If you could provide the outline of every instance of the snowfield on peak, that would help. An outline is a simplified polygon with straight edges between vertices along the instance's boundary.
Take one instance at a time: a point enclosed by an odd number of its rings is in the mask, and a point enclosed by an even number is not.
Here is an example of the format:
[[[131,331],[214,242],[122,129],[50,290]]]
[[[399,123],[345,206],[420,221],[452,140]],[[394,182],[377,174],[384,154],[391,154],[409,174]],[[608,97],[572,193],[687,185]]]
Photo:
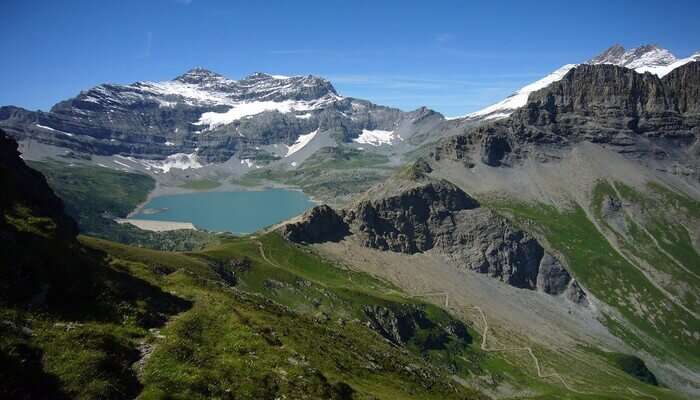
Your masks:
[[[398,141],[404,140],[397,134],[393,131],[379,130],[371,130],[363,129],[362,134],[358,137],[352,140],[354,142],[362,144],[367,144],[373,146],[380,146],[385,144],[390,145]]]

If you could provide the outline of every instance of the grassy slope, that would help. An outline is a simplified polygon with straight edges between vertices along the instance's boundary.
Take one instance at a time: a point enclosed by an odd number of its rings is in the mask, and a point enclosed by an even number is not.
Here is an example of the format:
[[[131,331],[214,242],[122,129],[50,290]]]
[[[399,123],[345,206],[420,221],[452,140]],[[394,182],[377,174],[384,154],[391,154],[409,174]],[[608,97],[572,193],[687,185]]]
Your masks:
[[[578,395],[562,388],[558,382],[536,377],[530,358],[512,354],[480,352],[477,332],[471,331],[472,342],[449,341],[435,349],[435,338],[440,331],[431,326],[421,330],[407,344],[408,353],[395,349],[357,321],[363,319],[362,306],[419,307],[433,321],[442,325],[451,319],[443,310],[403,298],[396,288],[368,276],[335,268],[301,247],[290,245],[274,234],[259,238],[274,266],[262,259],[255,241],[237,238],[196,253],[169,253],[140,249],[87,237],[81,240],[92,249],[85,265],[95,278],[86,280],[106,283],[108,297],[96,301],[88,296],[67,314],[2,307],[2,320],[13,322],[14,328],[4,323],[2,346],[3,365],[30,364],[35,381],[77,398],[118,398],[143,389],[145,398],[162,398],[169,392],[184,393],[184,397],[227,397],[231,392],[257,399],[278,392],[291,394],[310,393],[325,398],[346,396],[348,384],[358,392],[355,398],[364,398],[370,394],[378,398],[449,398],[446,373],[454,373],[465,379],[486,379],[486,386],[504,383],[539,393],[536,398],[615,398],[629,386],[670,399],[674,395],[642,385],[620,375],[612,375],[570,362],[569,354],[552,354],[544,349],[535,349],[539,357],[574,379],[575,386],[597,391],[593,394]],[[228,288],[213,267],[248,257],[253,268],[239,274],[239,290]],[[158,344],[139,381],[129,366],[139,357],[136,347],[142,342]],[[160,326],[164,316],[182,312],[158,334],[147,329]],[[28,336],[16,327],[31,327],[34,336]],[[439,369],[427,367],[421,359],[431,360]],[[62,255],[65,259],[77,260],[77,255]],[[75,348],[75,343],[82,343],[79,351],[65,351]]]
[[[137,340],[147,334],[149,328],[161,325],[170,316],[189,308],[189,302],[164,292],[160,288],[131,275],[108,263],[104,252],[85,249],[72,239],[61,239],[54,234],[51,221],[22,213],[6,219],[16,231],[17,243],[10,258],[0,258],[0,335],[0,398],[115,398],[134,397],[140,390],[140,384],[130,366],[139,356],[136,348]]]
[[[406,344],[407,352],[393,347],[361,323],[363,306],[418,307],[436,324],[450,323],[451,317],[439,308],[404,298],[396,288],[363,274],[336,268],[301,247],[287,243],[274,233],[259,238],[272,265],[261,258],[257,242],[250,239],[234,239],[200,252],[174,253],[137,248],[89,237],[80,238],[95,265],[96,281],[105,281],[112,295],[103,300],[111,311],[86,312],[95,304],[87,301],[68,315],[2,308],[3,319],[34,330],[31,338],[18,333],[4,337],[4,348],[33,350],[45,385],[54,385],[68,396],[78,398],[116,398],[142,390],[143,398],[225,398],[235,392],[238,398],[267,398],[283,394],[296,399],[303,393],[313,398],[346,398],[349,388],[356,392],[353,398],[399,399],[404,398],[475,398],[475,394],[458,386],[446,386],[450,372],[469,380],[484,379],[494,385],[505,383],[542,394],[540,398],[620,398],[600,394],[612,389],[598,389],[594,395],[577,395],[564,389],[556,382],[536,378],[531,359],[513,354],[480,352],[478,333],[468,331],[473,340],[466,342],[452,340],[436,348],[428,338],[441,331],[428,326]],[[568,376],[589,375],[588,379],[574,382],[584,388],[625,383],[649,393],[655,392],[624,377],[592,376],[590,372],[573,367]],[[250,260],[250,267],[237,271],[238,285],[230,288],[212,266],[229,265],[231,260]],[[142,343],[157,345],[137,380],[130,366],[139,356],[136,348]],[[565,365],[568,360],[562,355],[547,355],[548,364]],[[163,315],[176,315],[167,325],[161,327]],[[545,360],[545,350],[538,350],[538,355]],[[436,368],[421,360],[430,360]]]
[[[246,239],[237,239],[200,253],[176,254],[133,248],[92,238],[82,238],[90,247],[102,249],[116,258],[112,262],[129,269],[130,273],[193,302],[193,308],[178,317],[160,332],[166,338],[160,340],[144,372],[145,398],[162,398],[167,393],[178,393],[184,398],[226,397],[226,393],[236,393],[237,398],[261,398],[283,394],[295,399],[303,392],[317,398],[344,398],[341,394],[350,385],[360,399],[370,395],[380,398],[469,398],[475,396],[465,389],[445,385],[449,380],[444,371],[426,366],[419,356],[433,357],[422,352],[420,339],[415,341],[415,353],[400,352],[359,322],[361,306],[368,303],[397,304],[402,299],[389,287],[364,275],[339,270],[324,264],[316,258],[286,244],[276,234],[260,238],[271,251],[270,257],[286,255],[285,268],[274,267],[260,258],[257,243]],[[201,265],[213,265],[247,257],[251,267],[239,272],[241,290],[227,287],[210,269],[203,269]],[[441,350],[437,356],[438,365],[451,366],[451,352],[466,354],[473,350],[465,343],[451,342],[452,350]],[[451,318],[444,311],[422,304],[437,323]],[[162,275],[154,272],[152,265],[190,265]],[[374,297],[366,285],[391,291],[386,296]],[[289,286],[265,284],[270,278]]]
[[[207,179],[200,179],[198,180],[192,180],[185,183],[179,186],[179,187],[187,189],[198,190],[209,190],[214,189],[222,185],[218,181]]]
[[[117,217],[124,217],[139,204],[146,200],[147,194],[155,188],[155,181],[146,175],[131,173],[126,173],[102,167],[77,165],[73,166],[55,161],[29,162],[29,166],[42,172],[56,194],[63,199],[71,199],[66,204],[66,212],[87,226],[96,223],[93,219],[105,214]]]
[[[274,372],[276,384],[289,388],[290,382],[278,382],[279,375],[298,376],[297,362],[300,355],[331,381],[348,383],[359,391],[368,391],[381,398],[401,398],[403,392],[388,384],[388,380],[416,379],[392,375],[396,371],[372,372],[346,366],[356,365],[354,350],[367,348],[373,363],[378,363],[374,334],[355,321],[365,320],[361,307],[368,305],[396,306],[417,304],[433,321],[443,324],[451,319],[442,309],[406,299],[395,287],[364,274],[341,269],[327,263],[303,247],[291,245],[273,233],[257,239],[262,242],[268,259],[278,266],[272,265],[261,258],[257,242],[247,238],[235,239],[196,253],[188,253],[188,259],[203,260],[214,264],[235,259],[249,259],[253,268],[239,274],[238,289],[262,296],[256,299],[271,299],[293,313],[292,323],[284,313],[264,320],[263,327],[250,328],[274,342],[276,337],[294,352],[279,354],[258,348],[247,332],[230,333],[231,325],[237,321],[238,316],[225,316],[229,305],[209,311],[213,304],[225,300],[206,295],[206,307],[197,312],[198,324],[208,324],[196,339],[200,344],[191,347],[200,348],[212,329],[212,338],[227,336],[227,345],[205,354],[187,356],[205,359],[208,364],[228,363],[239,365],[241,355],[225,354],[227,349],[245,347],[238,352],[259,362],[262,370],[268,366]],[[563,354],[540,348],[535,350],[546,368],[556,367],[573,386],[592,394],[577,394],[565,389],[557,380],[537,378],[532,361],[526,353],[485,353],[479,349],[480,338],[476,331],[469,330],[473,339],[469,344],[453,341],[442,348],[432,349],[427,339],[435,330],[425,329],[405,346],[411,351],[408,358],[392,361],[410,365],[409,359],[419,356],[480,387],[491,388],[504,384],[539,394],[536,398],[617,399],[631,387],[644,392],[676,398],[672,393],[643,384],[625,373],[610,359],[590,350]],[[182,344],[180,334],[173,334],[169,327],[161,332],[168,338],[175,336],[173,344],[154,353],[153,369],[157,370],[155,388],[146,385],[146,392],[161,393],[164,386],[184,387],[173,376],[193,376],[194,382],[202,378],[198,374],[208,374],[206,367],[198,366],[189,372],[169,367]],[[114,256],[142,263],[148,260],[164,265],[171,263],[172,254],[141,250],[101,241],[98,246]],[[166,277],[168,289],[180,294],[189,293],[192,276],[175,273]],[[230,373],[237,378],[220,375],[215,376],[235,391],[240,389],[234,382],[257,380],[262,372],[255,367],[258,377]],[[299,325],[302,320],[327,329],[319,332]],[[440,396],[432,390],[422,393],[416,386],[416,396]],[[334,332],[333,341],[327,342],[323,332]],[[588,362],[571,363],[571,357],[582,357]],[[215,317],[219,322],[212,324],[204,321]],[[299,329],[303,332],[299,338],[293,329]],[[506,343],[516,345],[510,336]],[[337,337],[338,331],[347,334]]]
[[[624,258],[618,252],[598,230],[580,207],[564,213],[550,206],[498,201],[491,204],[494,209],[512,218],[518,223],[540,231],[554,248],[563,254],[577,279],[598,298],[615,308],[623,316],[624,321],[618,320],[610,314],[605,322],[611,330],[630,344],[662,358],[668,357],[682,361],[691,366],[700,364],[700,351],[695,340],[687,332],[700,331],[700,322],[671,301],[642,274],[639,269]],[[604,185],[600,185],[594,194],[593,210],[599,219],[602,197],[610,192]],[[643,259],[648,254],[636,253]]]

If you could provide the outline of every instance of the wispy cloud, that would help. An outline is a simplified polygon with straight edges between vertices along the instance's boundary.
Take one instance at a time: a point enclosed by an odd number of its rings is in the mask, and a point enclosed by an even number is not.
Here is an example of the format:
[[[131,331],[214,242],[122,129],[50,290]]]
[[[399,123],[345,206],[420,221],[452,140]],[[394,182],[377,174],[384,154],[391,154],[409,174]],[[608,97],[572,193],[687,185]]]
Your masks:
[[[382,87],[387,88],[404,89],[406,88],[439,90],[444,89],[453,89],[460,86],[469,87],[493,87],[494,85],[498,87],[509,87],[515,82],[519,82],[525,79],[539,77],[543,74],[537,73],[522,73],[518,74],[501,74],[475,75],[467,77],[461,77],[457,76],[451,77],[423,76],[354,74],[348,75],[330,75],[326,77],[333,83],[341,84]]]
[[[175,0],[176,3],[183,5],[187,5],[191,4],[193,0]]]
[[[146,38],[142,49],[138,56],[139,59],[142,59],[149,58],[151,55],[153,43],[153,34],[150,30],[146,34]]]
[[[541,73],[519,73],[515,74],[474,74],[461,76],[415,75],[392,75],[370,74],[327,75],[326,77],[345,95],[367,99],[379,104],[391,105],[406,110],[424,106],[437,110],[448,116],[462,115],[482,108],[498,101],[510,94],[519,87],[532,80],[541,77]]]

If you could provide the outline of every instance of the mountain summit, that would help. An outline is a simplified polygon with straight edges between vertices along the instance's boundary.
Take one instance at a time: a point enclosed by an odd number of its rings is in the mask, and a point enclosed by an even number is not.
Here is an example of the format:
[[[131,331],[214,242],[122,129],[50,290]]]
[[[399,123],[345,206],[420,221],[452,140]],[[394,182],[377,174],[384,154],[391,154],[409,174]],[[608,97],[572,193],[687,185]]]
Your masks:
[[[619,44],[615,44],[584,64],[610,64],[635,70],[640,73],[649,72],[661,78],[676,68],[689,62],[700,60],[700,53],[696,53],[687,58],[679,59],[668,50],[651,44],[644,45],[627,50]],[[526,104],[530,93],[543,88],[554,82],[558,81],[570,70],[580,64],[566,64],[543,78],[523,87],[502,101],[480,110],[467,115],[466,119],[475,121],[501,119],[505,118]]]
[[[628,50],[618,44],[612,46],[602,53],[587,62],[589,64],[611,64],[628,68],[633,69],[648,67],[668,66],[679,60],[668,50],[661,48],[655,45],[643,45],[639,47]]]

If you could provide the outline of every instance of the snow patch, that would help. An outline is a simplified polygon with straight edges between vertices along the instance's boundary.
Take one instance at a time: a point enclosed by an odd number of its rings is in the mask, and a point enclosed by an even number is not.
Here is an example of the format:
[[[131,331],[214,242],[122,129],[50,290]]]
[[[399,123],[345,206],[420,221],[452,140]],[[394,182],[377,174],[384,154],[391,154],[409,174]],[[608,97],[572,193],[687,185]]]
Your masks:
[[[363,129],[362,134],[357,138],[353,139],[353,142],[375,146],[380,146],[386,144],[390,145],[398,141],[404,141],[401,137],[393,131],[379,130],[371,130]]]
[[[74,135],[74,134],[62,131],[46,126],[38,124],[35,124],[35,126],[41,128],[45,129],[71,137],[75,136]]]
[[[242,159],[241,162],[242,165],[244,165],[248,168],[252,168],[255,166],[254,162],[250,159]]]
[[[124,163],[117,160],[113,160],[113,162],[128,169],[130,169],[133,167],[131,166],[130,166]]]
[[[318,129],[314,131],[304,135],[300,135],[297,140],[293,145],[289,146],[287,152],[286,157],[287,157],[297,152],[307,145],[318,133]]]
[[[199,161],[196,152],[188,154],[186,153],[177,153],[170,155],[163,160],[158,160],[138,159],[136,158],[117,155],[117,157],[139,164],[148,170],[157,173],[163,172],[166,173],[173,169],[196,169],[204,167]],[[132,167],[116,160],[112,160],[118,164],[132,169]]]
[[[167,146],[174,146],[175,144],[175,143],[168,141],[167,140],[164,144]]]
[[[219,126],[228,124],[245,117],[259,114],[268,111],[277,111],[281,113],[287,113],[295,111],[305,111],[313,108],[313,105],[307,102],[287,100],[282,102],[268,101],[245,102],[236,104],[227,111],[223,113],[211,112],[207,112],[202,114],[199,120],[195,125],[207,125],[209,129],[213,129]]]

